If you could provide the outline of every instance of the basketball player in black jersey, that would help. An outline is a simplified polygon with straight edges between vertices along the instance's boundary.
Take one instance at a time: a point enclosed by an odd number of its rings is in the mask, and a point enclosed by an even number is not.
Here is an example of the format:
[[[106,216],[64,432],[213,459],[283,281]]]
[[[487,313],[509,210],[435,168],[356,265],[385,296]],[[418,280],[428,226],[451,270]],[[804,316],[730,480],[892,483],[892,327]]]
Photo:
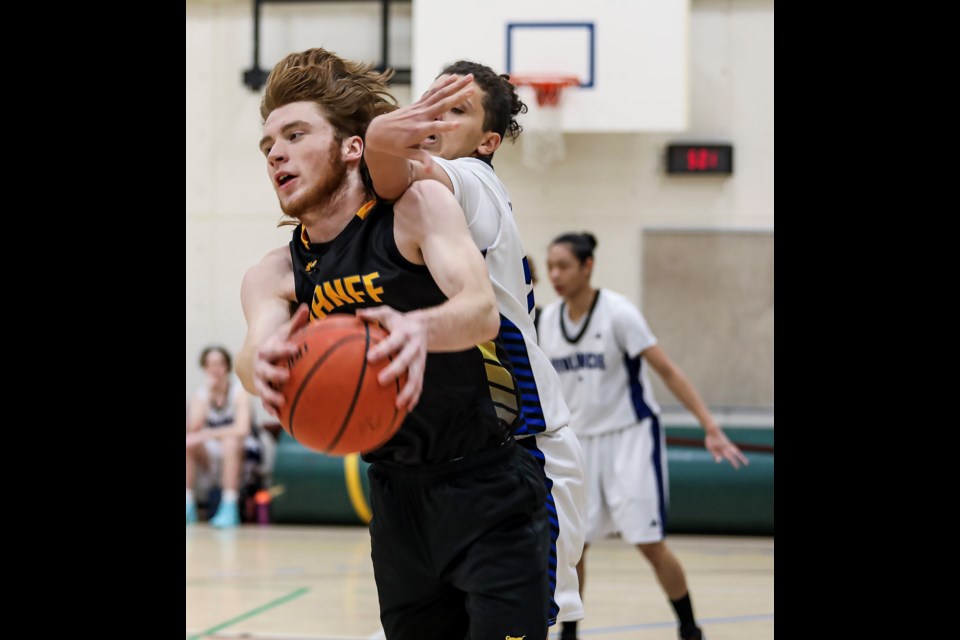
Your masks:
[[[289,246],[274,250],[246,273],[240,294],[249,329],[236,366],[246,388],[260,397],[273,416],[284,399],[275,389],[288,377],[283,363],[295,350],[288,337],[309,321],[320,321],[332,313],[352,313],[379,321],[391,334],[369,354],[373,361],[392,355],[393,361],[380,376],[381,384],[391,384],[405,370],[409,381],[398,396],[398,404],[412,410],[395,436],[381,448],[363,456],[370,463],[372,559],[386,638],[544,639],[548,601],[547,570],[548,522],[544,505],[544,477],[536,460],[512,439],[519,412],[519,393],[497,336],[499,325],[497,307],[484,262],[470,236],[461,210],[446,187],[432,182],[418,183],[393,205],[376,201],[362,168],[363,134],[374,115],[390,109],[383,76],[317,48],[282,59],[270,74],[261,108],[264,125],[260,147],[283,212],[298,221]]]
[[[534,299],[529,266],[507,188],[493,169],[493,155],[507,140],[515,140],[522,129],[516,117],[527,110],[507,77],[482,64],[462,60],[447,65],[429,89],[414,103],[376,117],[368,127],[364,156],[376,193],[385,199],[401,197],[405,190],[420,180],[437,181],[453,192],[465,214],[473,241],[483,252],[501,315],[501,333],[522,392],[521,403],[524,424],[514,433],[518,443],[528,449],[543,467],[547,480],[547,510],[551,515],[550,582],[552,598],[546,625],[583,620],[584,614],[576,568],[584,547],[586,496],[583,457],[576,436],[568,425],[571,415],[565,403],[558,374],[538,345],[532,314]],[[439,128],[454,122],[460,125],[452,131]]]

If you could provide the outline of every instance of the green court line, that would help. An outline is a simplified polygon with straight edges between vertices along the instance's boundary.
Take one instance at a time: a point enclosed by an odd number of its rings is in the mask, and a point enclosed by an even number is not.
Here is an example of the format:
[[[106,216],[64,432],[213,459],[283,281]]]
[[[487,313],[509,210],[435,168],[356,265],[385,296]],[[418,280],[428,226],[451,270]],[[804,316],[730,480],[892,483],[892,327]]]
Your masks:
[[[252,610],[188,638],[188,640],[196,640],[208,636],[236,623],[257,615],[267,610],[283,604],[300,596],[308,592],[309,588],[304,587]]]

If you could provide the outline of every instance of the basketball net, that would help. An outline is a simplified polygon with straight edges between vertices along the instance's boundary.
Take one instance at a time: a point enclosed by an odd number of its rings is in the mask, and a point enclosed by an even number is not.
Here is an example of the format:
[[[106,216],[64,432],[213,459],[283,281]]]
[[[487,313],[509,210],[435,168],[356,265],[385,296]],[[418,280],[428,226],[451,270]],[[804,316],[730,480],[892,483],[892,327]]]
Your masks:
[[[550,75],[515,75],[511,76],[511,81],[515,86],[532,88],[536,96],[535,104],[530,98],[530,88],[520,97],[528,106],[528,111],[523,121],[521,162],[528,167],[542,170],[562,160],[565,156],[565,151],[562,127],[561,95],[564,87],[580,85],[578,79],[572,76]]]

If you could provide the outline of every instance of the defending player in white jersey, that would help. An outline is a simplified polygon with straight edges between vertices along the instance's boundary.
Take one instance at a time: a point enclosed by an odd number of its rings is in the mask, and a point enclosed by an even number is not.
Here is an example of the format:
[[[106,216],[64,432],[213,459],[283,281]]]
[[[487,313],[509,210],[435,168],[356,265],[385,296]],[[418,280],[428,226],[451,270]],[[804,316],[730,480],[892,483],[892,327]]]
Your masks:
[[[596,240],[590,233],[560,235],[549,247],[547,267],[550,279],[560,298],[543,309],[538,322],[540,344],[560,376],[564,394],[572,413],[571,425],[580,438],[586,460],[588,495],[586,544],[619,532],[624,541],[636,545],[652,566],[677,615],[680,640],[703,640],[703,635],[695,620],[682,566],[664,542],[667,496],[667,461],[664,431],[647,373],[648,364],[654,368],[677,398],[697,417],[706,432],[705,445],[718,463],[725,458],[736,468],[748,461],[714,420],[691,383],[660,347],[640,311],[622,295],[607,289],[595,289],[590,285]],[[565,637],[575,637],[577,623],[564,623]],[[583,585],[586,550],[577,568]]]
[[[448,66],[427,93],[413,104],[373,119],[367,133],[364,157],[377,195],[387,199],[398,198],[415,179],[435,179],[449,187],[463,208],[473,240],[484,254],[501,315],[501,334],[522,393],[523,424],[516,434],[517,440],[542,462],[548,482],[547,508],[550,513],[555,547],[550,550],[551,586],[555,588],[548,624],[583,619],[576,569],[583,547],[585,495],[582,452],[572,431],[567,426],[570,418],[555,370],[537,345],[533,320],[534,298],[530,271],[505,187],[493,170],[490,159],[505,137],[516,138],[521,129],[514,116],[526,110],[507,78],[482,65],[461,61]]]

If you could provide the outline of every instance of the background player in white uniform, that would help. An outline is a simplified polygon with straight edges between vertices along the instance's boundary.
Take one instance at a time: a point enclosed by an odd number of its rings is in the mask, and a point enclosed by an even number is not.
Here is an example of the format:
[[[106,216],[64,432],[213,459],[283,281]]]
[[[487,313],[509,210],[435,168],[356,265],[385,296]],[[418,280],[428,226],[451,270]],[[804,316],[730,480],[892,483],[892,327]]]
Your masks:
[[[647,365],[651,364],[677,398],[696,416],[706,433],[705,445],[718,463],[725,458],[736,468],[748,461],[714,420],[691,383],[660,347],[639,310],[626,297],[607,289],[595,289],[590,285],[596,240],[590,233],[560,235],[549,247],[547,266],[550,280],[561,298],[544,308],[538,323],[540,347],[547,353],[560,377],[565,398],[572,412],[571,425],[580,437],[586,459],[588,502],[586,543],[620,532],[624,541],[636,545],[652,566],[677,615],[681,640],[701,640],[704,636],[696,624],[682,566],[664,542],[668,486],[665,437],[647,374]],[[582,589],[586,548],[578,568]],[[575,628],[575,623],[565,625],[565,631]]]
[[[205,383],[194,395],[191,401],[187,424],[186,445],[186,524],[198,521],[193,491],[198,469],[212,473],[220,466],[222,491],[219,507],[209,523],[216,527],[229,528],[239,525],[238,493],[247,440],[251,438],[252,416],[250,400],[239,380],[231,376],[232,362],[229,352],[224,347],[210,346],[202,350],[199,363],[206,373]]]
[[[555,547],[551,549],[551,587],[555,587],[548,623],[583,619],[576,569],[584,543],[585,496],[582,451],[574,434],[567,426],[571,416],[561,393],[559,381],[549,361],[537,345],[533,321],[534,299],[532,278],[506,189],[494,172],[490,160],[505,136],[515,139],[521,129],[513,116],[526,110],[507,78],[482,65],[461,61],[448,66],[427,93],[416,103],[373,119],[368,129],[364,156],[377,194],[386,199],[398,198],[415,179],[436,179],[451,189],[465,213],[471,236],[483,253],[497,299],[501,320],[501,331],[521,392],[523,423],[515,434],[519,443],[526,447],[543,465],[548,484],[547,504]]]

